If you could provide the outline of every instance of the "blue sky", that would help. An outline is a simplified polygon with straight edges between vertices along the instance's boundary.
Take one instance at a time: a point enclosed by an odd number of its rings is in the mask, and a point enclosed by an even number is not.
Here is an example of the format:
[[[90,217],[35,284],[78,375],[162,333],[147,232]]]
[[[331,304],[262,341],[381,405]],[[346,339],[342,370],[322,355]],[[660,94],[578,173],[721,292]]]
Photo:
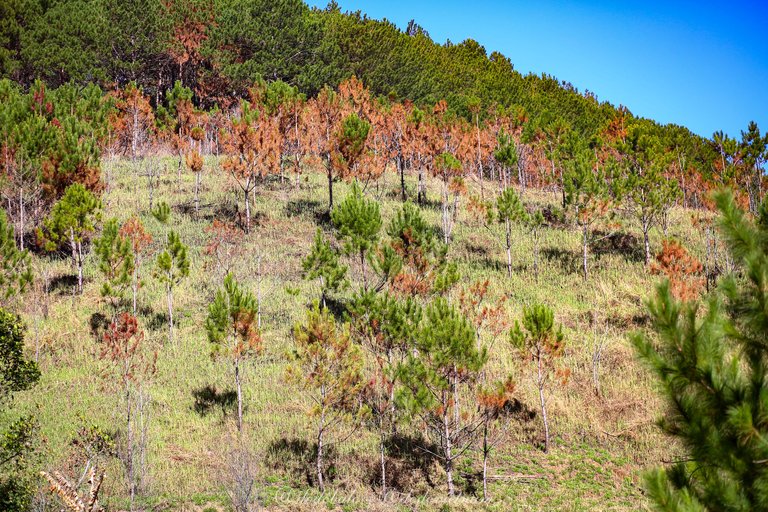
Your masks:
[[[737,137],[751,119],[757,121],[763,131],[768,130],[768,1],[671,1],[620,2],[532,0],[417,1],[393,0],[382,2],[367,0],[337,0],[342,10],[360,10],[373,18],[387,18],[403,29],[412,18],[427,30],[435,41],[442,43],[447,39],[457,43],[467,38],[475,39],[490,52],[496,50],[508,56],[519,72],[548,73],[570,82],[580,90],[590,89],[602,100],[625,105],[637,115],[651,118],[663,123],[679,123],[708,138],[717,129]],[[326,2],[309,1],[310,5],[324,7]]]

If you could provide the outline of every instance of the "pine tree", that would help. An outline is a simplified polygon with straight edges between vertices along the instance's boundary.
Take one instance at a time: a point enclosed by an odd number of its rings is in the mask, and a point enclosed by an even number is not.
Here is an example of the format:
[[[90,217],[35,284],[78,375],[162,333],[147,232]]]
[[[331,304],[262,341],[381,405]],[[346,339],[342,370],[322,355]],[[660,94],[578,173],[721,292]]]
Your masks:
[[[83,245],[95,230],[95,224],[99,218],[101,205],[99,200],[81,184],[77,183],[67,187],[63,197],[55,204],[50,214],[43,224],[43,230],[38,231],[39,237],[44,240],[45,248],[52,251],[66,243],[69,247],[73,262],[76,266],[78,279],[77,291],[82,294],[83,286],[83,266],[84,258]]]
[[[523,205],[513,188],[507,188],[498,196],[496,208],[498,221],[505,224],[505,234],[507,261],[507,273],[510,278],[512,274],[511,239],[511,226],[513,222],[523,220],[527,214]]]
[[[656,510],[693,511],[746,511],[768,509],[768,468],[765,463],[768,458],[768,427],[764,419],[768,410],[768,363],[767,350],[768,316],[763,306],[768,272],[768,206],[763,204],[754,222],[737,206],[731,192],[716,195],[717,205],[722,215],[720,226],[732,255],[744,271],[725,278],[717,292],[701,303],[693,302],[681,303],[674,298],[667,281],[658,287],[656,297],[647,304],[657,340],[638,333],[632,339],[641,359],[647,363],[661,384],[669,408],[658,423],[663,431],[680,442],[688,454],[668,468],[657,469],[647,475],[646,488]]]
[[[171,230],[168,234],[165,249],[158,255],[156,263],[155,276],[161,283],[165,285],[168,306],[169,338],[169,343],[173,343],[174,326],[173,323],[173,289],[189,274],[190,262],[187,254],[188,248],[182,243],[178,234]]]
[[[104,275],[105,280],[101,288],[101,295],[108,299],[113,309],[113,316],[117,314],[121,302],[124,298],[125,291],[131,284],[135,269],[135,261],[131,241],[121,235],[117,219],[113,218],[106,222],[103,228],[102,236],[94,241],[93,245],[95,253],[99,260],[99,269]]]
[[[510,340],[513,346],[523,355],[531,360],[536,368],[536,384],[538,389],[545,436],[545,452],[549,452],[550,444],[550,432],[546,406],[545,391],[550,378],[553,374],[564,379],[568,376],[567,370],[558,370],[556,361],[563,356],[565,344],[561,327],[555,327],[553,310],[547,306],[540,304],[535,304],[530,307],[523,307],[523,330],[517,321],[510,333]]]
[[[0,508],[10,512],[28,510],[36,486],[34,479],[29,470],[29,456],[34,446],[34,440],[37,430],[37,422],[33,416],[24,416],[11,422],[4,430],[0,430]],[[5,412],[14,393],[25,390],[33,386],[40,379],[40,372],[36,363],[24,357],[24,340],[25,328],[19,317],[0,308],[0,402]]]
[[[407,412],[423,421],[430,436],[436,439],[440,449],[437,455],[442,462],[446,475],[448,496],[455,496],[454,473],[455,461],[473,445],[480,423],[467,419],[461,408],[462,389],[467,381],[477,377],[487,360],[487,351],[476,347],[476,331],[467,320],[442,297],[438,297],[424,310],[424,318],[414,337],[412,351],[398,369],[398,377],[403,386],[398,392],[397,401]]]
[[[218,291],[214,300],[209,307],[209,314],[205,324],[209,340],[213,345],[213,356],[223,353],[231,359],[233,364],[238,408],[238,431],[242,432],[243,402],[241,377],[243,361],[253,355],[258,354],[261,350],[261,335],[257,326],[257,303],[253,294],[243,289],[230,273],[224,278],[223,289]]]
[[[611,197],[606,173],[596,168],[594,159],[590,150],[585,148],[576,153],[573,158],[566,162],[563,179],[565,194],[565,206],[571,209],[577,225],[582,229],[582,274],[585,281],[588,276],[588,249],[591,242],[590,235],[590,228],[604,216],[608,214],[611,206]]]
[[[358,255],[362,270],[363,286],[367,290],[366,261],[366,256],[369,250],[376,245],[382,225],[382,221],[379,209],[379,204],[374,200],[370,200],[365,197],[357,182],[353,182],[351,191],[344,200],[332,211],[331,219],[338,233],[338,237],[344,241],[344,249],[346,253]]]
[[[324,237],[320,228],[318,227],[310,253],[302,260],[303,275],[304,279],[319,279],[321,291],[321,303],[322,307],[326,307],[326,301],[329,292],[336,292],[342,290],[348,286],[348,282],[346,278],[347,267],[339,262],[338,254],[332,248],[330,244]]]
[[[29,255],[27,250],[19,250],[16,244],[14,230],[8,220],[4,210],[0,209],[0,300],[4,302],[24,292],[26,288],[32,281],[32,274]]]
[[[287,375],[288,380],[297,383],[310,398],[313,404],[310,414],[316,418],[316,474],[319,490],[324,491],[324,456],[329,445],[328,435],[342,425],[345,421],[359,413],[359,396],[364,384],[362,369],[363,365],[362,355],[358,346],[352,342],[348,325],[339,325],[327,309],[321,309],[317,303],[307,313],[306,321],[295,325],[293,332],[294,345],[293,364],[288,368]]]

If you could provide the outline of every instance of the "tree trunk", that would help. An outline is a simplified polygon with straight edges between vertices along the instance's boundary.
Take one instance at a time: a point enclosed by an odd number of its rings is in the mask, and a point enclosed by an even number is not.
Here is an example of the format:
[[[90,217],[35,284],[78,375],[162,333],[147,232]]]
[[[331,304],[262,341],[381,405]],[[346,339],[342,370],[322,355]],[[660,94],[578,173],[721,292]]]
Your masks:
[[[327,172],[328,187],[329,199],[329,215],[333,208],[333,175],[332,171],[330,167],[331,165],[330,161],[327,162],[328,167]]]
[[[250,233],[250,213],[249,190],[249,184],[250,186],[249,179],[246,183],[246,187],[243,189],[244,195],[244,203],[246,218],[246,224],[245,229],[246,233]]]
[[[196,172],[198,173],[195,173],[195,196],[194,200],[195,206],[195,210],[196,216],[199,212],[199,199],[200,177],[200,172]]]
[[[405,167],[403,163],[402,156],[398,155],[396,160],[398,169],[400,175],[401,195],[402,200],[404,203],[407,199],[406,190],[405,177],[404,173],[405,171]]]
[[[234,368],[235,372],[235,380],[237,396],[238,412],[238,432],[242,432],[242,416],[243,418],[242,392],[239,363],[239,358],[235,358]]]
[[[589,238],[588,225],[585,223],[582,227],[582,254],[583,274],[583,278],[585,282],[588,278],[588,244]]]
[[[318,487],[322,493],[324,489],[323,473],[322,469],[323,465],[323,440],[324,428],[325,410],[323,409],[321,413],[317,439],[317,445],[316,470],[318,482]]]
[[[25,223],[24,214],[24,204],[23,187],[19,186],[19,227],[18,231],[19,245],[20,250],[23,251],[24,249],[24,227]]]
[[[365,254],[363,250],[361,250],[360,253],[360,259],[362,271],[363,286],[364,290],[368,291],[367,290],[367,278],[366,273],[365,258]]]
[[[642,227],[644,243],[645,265],[648,266],[651,261],[651,255],[649,239],[649,231],[650,227],[648,222],[645,218],[642,221]]]
[[[544,377],[542,365],[542,357],[540,351],[537,355],[537,361],[538,375],[537,382],[539,393],[540,403],[545,434],[545,453],[548,453],[550,445],[549,428],[544,393]]]
[[[383,419],[380,419],[380,459],[381,481],[381,496],[382,500],[386,499],[387,490],[386,485],[386,460],[385,455],[386,451],[385,442],[385,434],[384,430]]]
[[[511,279],[512,273],[511,245],[511,223],[508,217],[505,221],[506,243],[507,267],[508,275]]]
[[[78,293],[81,294],[83,293],[83,266],[82,243],[77,241],[77,254],[76,259],[77,257],[78,282]]]
[[[443,411],[442,415],[443,419],[443,427],[445,467],[447,480],[448,496],[453,498],[454,494],[453,471],[453,461],[451,437],[448,414],[447,399],[445,396],[445,392],[443,392]]]
[[[173,345],[173,336],[174,332],[173,319],[173,301],[172,288],[169,283],[167,286],[167,297],[169,320],[169,344]]]
[[[483,500],[486,501],[488,500],[487,482],[487,463],[490,452],[490,446],[488,442],[488,419],[484,420],[483,443],[483,461],[482,465],[483,495]]]
[[[140,263],[139,259],[135,258],[133,274],[132,285],[132,303],[133,315],[136,316],[137,312],[137,297],[139,280],[138,275],[138,270]]]
[[[134,444],[132,424],[132,410],[130,392],[130,390],[127,383],[126,385],[125,398],[126,402],[126,465],[129,487],[130,500],[129,505],[129,510],[133,512],[136,488],[135,482],[133,446]]]

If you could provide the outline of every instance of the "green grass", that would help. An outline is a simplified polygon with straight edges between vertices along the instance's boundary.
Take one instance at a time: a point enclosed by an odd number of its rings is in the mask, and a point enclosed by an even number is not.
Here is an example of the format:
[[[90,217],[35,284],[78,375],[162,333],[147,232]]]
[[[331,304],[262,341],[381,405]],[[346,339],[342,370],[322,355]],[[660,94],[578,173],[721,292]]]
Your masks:
[[[490,474],[501,476],[490,483],[491,502],[481,504],[472,496],[445,501],[439,468],[430,469],[434,487],[419,476],[411,495],[379,503],[368,469],[376,466],[376,436],[362,430],[336,448],[336,476],[326,494],[309,487],[301,471],[302,462],[269,453],[279,439],[312,441],[312,429],[301,394],[283,379],[292,324],[303,318],[304,308],[320,294],[317,285],[301,279],[301,258],[307,253],[318,222],[326,208],[327,193],[323,176],[307,174],[298,191],[274,178],[256,190],[252,233],[245,237],[232,269],[236,277],[255,293],[257,288],[257,259],[261,253],[262,316],[265,353],[247,365],[245,376],[245,417],[247,442],[259,457],[258,493],[262,502],[277,510],[386,510],[636,510],[644,506],[639,486],[642,471],[675,450],[652,424],[662,408],[648,373],[636,361],[625,335],[641,323],[643,304],[655,282],[638,259],[616,252],[590,256],[591,278],[584,283],[579,272],[580,233],[571,227],[544,229],[539,279],[533,278],[531,237],[520,227],[513,232],[513,276],[507,279],[501,225],[485,227],[462,211],[448,252],[463,273],[459,288],[489,278],[491,299],[505,296],[509,319],[518,318],[522,305],[538,301],[551,304],[564,328],[568,346],[564,364],[572,373],[566,384],[554,386],[548,395],[555,449],[546,455],[537,447],[542,433],[539,419],[516,421],[490,461]],[[233,435],[234,415],[215,406],[207,415],[196,412],[194,392],[210,385],[220,392],[233,388],[232,368],[225,360],[212,360],[203,325],[209,304],[224,275],[203,252],[208,239],[205,229],[220,212],[243,207],[234,185],[212,159],[206,163],[199,216],[193,213],[193,176],[184,172],[179,189],[176,179],[176,161],[168,157],[155,201],[166,200],[173,208],[171,226],[190,247],[191,274],[175,291],[176,343],[167,345],[164,290],[150,275],[164,231],[148,212],[147,182],[125,161],[114,167],[112,190],[104,196],[105,218],[139,215],[154,237],[152,257],[146,257],[141,271],[145,279],[139,298],[147,344],[158,351],[158,370],[150,386],[151,399],[148,464],[148,494],[138,502],[157,510],[226,510],[229,505],[221,483],[224,448]],[[101,375],[104,365],[98,361],[98,343],[88,330],[92,314],[107,311],[100,297],[98,268],[92,256],[86,262],[86,287],[82,296],[72,297],[70,286],[58,286],[50,292],[48,317],[40,320],[37,299],[24,301],[30,349],[37,347],[43,376],[39,385],[18,397],[17,410],[35,412],[43,429],[46,468],[65,468],[72,453],[71,441],[82,417],[111,430],[121,425],[118,394]],[[518,385],[516,393],[524,408],[537,412],[538,399],[531,368],[502,340],[496,341],[490,363],[494,374],[512,373]],[[685,210],[674,210],[670,233],[699,255],[702,243]],[[119,509],[127,504],[123,472],[115,461],[109,467],[103,494],[108,505]],[[395,180],[391,177],[368,186],[367,193],[380,198],[385,224],[399,207]],[[73,274],[69,261],[41,254],[35,257],[36,274],[55,280]],[[608,339],[600,374],[603,396],[593,393],[591,357],[597,335]],[[528,191],[525,201],[556,204],[559,196],[548,192]],[[440,223],[439,207],[426,207],[424,216],[436,226]],[[626,219],[621,231],[635,235],[640,231]],[[337,182],[334,196],[343,198],[349,186]],[[660,247],[661,233],[653,233],[653,247]],[[356,263],[348,261],[354,280],[359,270]],[[594,314],[601,327],[595,330],[588,319]],[[429,196],[438,197],[436,183]]]

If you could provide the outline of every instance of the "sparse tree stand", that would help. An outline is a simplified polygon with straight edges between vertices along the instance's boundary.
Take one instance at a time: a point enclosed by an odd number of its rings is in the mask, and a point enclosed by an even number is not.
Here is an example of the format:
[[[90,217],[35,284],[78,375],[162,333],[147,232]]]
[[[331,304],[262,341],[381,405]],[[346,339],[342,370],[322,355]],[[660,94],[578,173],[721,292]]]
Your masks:
[[[359,414],[358,397],[364,385],[363,369],[363,360],[360,348],[352,342],[348,325],[338,325],[330,312],[316,304],[308,311],[305,322],[297,324],[293,329],[294,349],[293,355],[294,363],[288,368],[286,376],[288,380],[299,384],[313,404],[310,413],[316,420],[316,474],[319,490],[324,491],[324,454],[329,443],[327,437],[329,433],[340,427],[343,422]]]
[[[370,124],[354,113],[343,119],[335,136],[335,149],[331,156],[331,165],[336,171],[329,170],[329,212],[333,213],[333,180],[334,174],[342,177],[351,175],[359,159],[365,150],[370,128]]]
[[[366,261],[366,255],[377,243],[382,225],[382,221],[379,209],[379,205],[376,201],[365,198],[357,182],[354,182],[351,190],[343,202],[334,209],[331,214],[331,219],[337,230],[339,239],[344,240],[344,249],[347,254],[359,256],[363,283],[363,288],[367,290]]]
[[[669,155],[664,152],[657,137],[650,135],[646,127],[638,125],[631,127],[625,141],[619,143],[621,154],[620,165],[623,170],[623,178],[618,182],[621,188],[616,191],[623,196],[625,206],[630,214],[639,222],[643,234],[645,263],[647,267],[652,259],[649,234],[651,229],[659,223],[664,213],[680,194],[679,188],[676,181],[665,177],[664,171],[669,163]]]
[[[232,360],[233,365],[238,408],[238,431],[242,433],[243,425],[242,366],[245,359],[258,353],[262,350],[261,337],[257,321],[258,304],[253,294],[242,289],[230,273],[224,279],[223,288],[217,292],[214,302],[209,306],[209,314],[205,325],[209,340],[213,346],[212,355],[224,354]]]
[[[660,427],[683,447],[686,453],[669,467],[653,470],[646,477],[645,485],[655,510],[696,511],[755,511],[768,509],[768,495],[765,490],[768,479],[768,424],[765,420],[768,391],[768,351],[766,343],[766,328],[768,317],[764,304],[768,263],[765,241],[768,237],[768,210],[765,203],[761,206],[757,221],[752,221],[737,205],[730,192],[716,195],[716,203],[722,215],[720,225],[730,252],[743,270],[739,274],[725,277],[720,288],[702,303],[676,301],[667,282],[659,287],[655,298],[648,303],[654,337],[637,334],[632,339],[640,358],[646,362],[658,380],[667,403]]]
[[[545,390],[551,375],[558,377],[564,382],[569,375],[568,370],[561,370],[557,368],[557,360],[563,356],[565,344],[561,327],[555,328],[553,310],[546,305],[536,304],[530,307],[523,307],[523,330],[517,321],[510,333],[510,340],[513,346],[523,355],[531,359],[536,368],[536,384],[538,389],[545,436],[545,452],[549,452],[550,444],[550,432],[545,399]]]
[[[463,416],[458,398],[465,383],[478,375],[487,361],[487,350],[477,348],[475,330],[467,320],[442,297],[437,297],[425,310],[424,319],[415,336],[413,350],[397,371],[402,385],[396,398],[401,407],[423,421],[431,435],[437,439],[440,449],[437,455],[443,464],[447,480],[447,495],[455,496],[454,475],[454,462],[474,444],[482,419],[478,421]]]
[[[442,182],[442,227],[444,242],[447,245],[450,241],[453,227],[458,211],[459,189],[457,179],[460,180],[460,176],[463,168],[461,162],[453,155],[449,153],[442,153],[435,158],[435,170]],[[452,206],[450,202],[450,194],[453,190],[454,196],[454,200]]]
[[[49,216],[43,223],[43,229],[38,232],[40,239],[44,240],[46,250],[53,251],[65,244],[69,245],[71,256],[76,267],[78,281],[77,292],[82,294],[83,286],[83,245],[95,230],[95,223],[99,220],[101,204],[99,200],[80,183],[68,186],[63,197],[55,204]]]
[[[133,255],[133,274],[131,279],[132,297],[132,307],[133,315],[136,316],[138,307],[138,291],[141,285],[140,269],[143,255],[146,250],[152,241],[152,237],[146,230],[140,219],[134,216],[127,220],[120,229],[119,235],[130,241],[131,250]]]

